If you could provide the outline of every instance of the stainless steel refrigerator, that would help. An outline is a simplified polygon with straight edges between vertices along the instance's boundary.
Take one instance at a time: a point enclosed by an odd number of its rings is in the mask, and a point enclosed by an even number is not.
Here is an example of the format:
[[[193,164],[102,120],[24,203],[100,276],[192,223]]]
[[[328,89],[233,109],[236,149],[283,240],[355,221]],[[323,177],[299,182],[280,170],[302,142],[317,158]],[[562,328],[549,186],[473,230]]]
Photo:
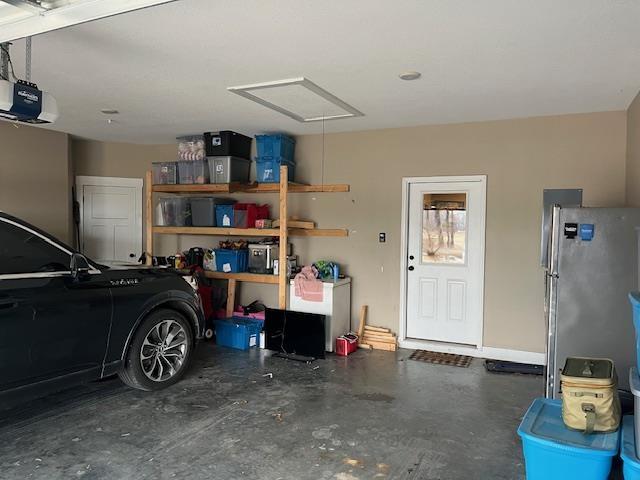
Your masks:
[[[565,208],[553,206],[548,244],[549,252],[545,273],[545,314],[548,328],[546,382],[546,397],[558,399],[560,384],[560,372],[567,357],[573,356],[609,358],[615,362],[621,390],[629,390],[628,371],[635,361],[635,340],[631,309],[627,296],[630,291],[638,290],[638,229],[640,225],[640,208]]]

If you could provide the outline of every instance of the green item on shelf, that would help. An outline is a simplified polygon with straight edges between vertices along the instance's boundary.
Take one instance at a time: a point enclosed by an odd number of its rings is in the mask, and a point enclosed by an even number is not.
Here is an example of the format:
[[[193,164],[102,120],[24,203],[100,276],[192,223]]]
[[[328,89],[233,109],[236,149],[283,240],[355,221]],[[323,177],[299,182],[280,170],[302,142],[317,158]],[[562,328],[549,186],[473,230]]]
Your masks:
[[[328,279],[333,277],[333,263],[328,261],[321,260],[316,262],[313,264],[318,271],[320,278],[324,279]]]

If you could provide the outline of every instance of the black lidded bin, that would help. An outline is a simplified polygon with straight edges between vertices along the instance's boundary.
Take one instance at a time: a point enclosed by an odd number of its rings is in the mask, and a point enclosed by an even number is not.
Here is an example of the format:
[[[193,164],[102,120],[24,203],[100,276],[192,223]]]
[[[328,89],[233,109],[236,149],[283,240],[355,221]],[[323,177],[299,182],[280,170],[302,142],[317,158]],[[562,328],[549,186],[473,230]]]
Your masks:
[[[252,138],[232,131],[221,131],[217,132],[208,132],[204,133],[206,154],[208,157],[213,156],[233,156],[247,159],[251,159],[251,148]]]

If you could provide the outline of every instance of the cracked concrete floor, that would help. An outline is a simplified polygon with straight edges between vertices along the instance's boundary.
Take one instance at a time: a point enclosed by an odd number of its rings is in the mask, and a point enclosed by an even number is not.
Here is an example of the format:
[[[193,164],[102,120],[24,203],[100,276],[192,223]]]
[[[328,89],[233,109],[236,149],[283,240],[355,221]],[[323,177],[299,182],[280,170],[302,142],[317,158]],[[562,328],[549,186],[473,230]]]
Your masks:
[[[0,413],[0,479],[219,479],[320,480],[391,479],[418,480],[523,479],[524,469],[517,427],[531,400],[542,392],[542,377],[487,374],[480,359],[475,359],[469,368],[439,366],[408,360],[409,349],[393,353],[361,350],[347,358],[333,356],[308,364],[285,360],[258,350],[242,352],[206,344],[199,345],[197,357],[182,382],[161,392],[148,393],[128,389],[116,379],[93,383],[35,400]]]

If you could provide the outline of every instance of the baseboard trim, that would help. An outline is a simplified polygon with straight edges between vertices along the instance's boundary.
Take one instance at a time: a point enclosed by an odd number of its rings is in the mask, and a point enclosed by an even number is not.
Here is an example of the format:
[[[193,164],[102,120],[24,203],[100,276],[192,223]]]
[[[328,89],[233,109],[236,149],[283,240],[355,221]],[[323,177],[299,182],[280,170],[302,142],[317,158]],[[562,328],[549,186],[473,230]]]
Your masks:
[[[546,357],[544,353],[488,347],[479,347],[459,345],[413,339],[406,339],[399,341],[400,348],[413,349],[424,349],[438,352],[472,356],[473,357],[500,360],[538,365],[545,365],[546,361]]]

